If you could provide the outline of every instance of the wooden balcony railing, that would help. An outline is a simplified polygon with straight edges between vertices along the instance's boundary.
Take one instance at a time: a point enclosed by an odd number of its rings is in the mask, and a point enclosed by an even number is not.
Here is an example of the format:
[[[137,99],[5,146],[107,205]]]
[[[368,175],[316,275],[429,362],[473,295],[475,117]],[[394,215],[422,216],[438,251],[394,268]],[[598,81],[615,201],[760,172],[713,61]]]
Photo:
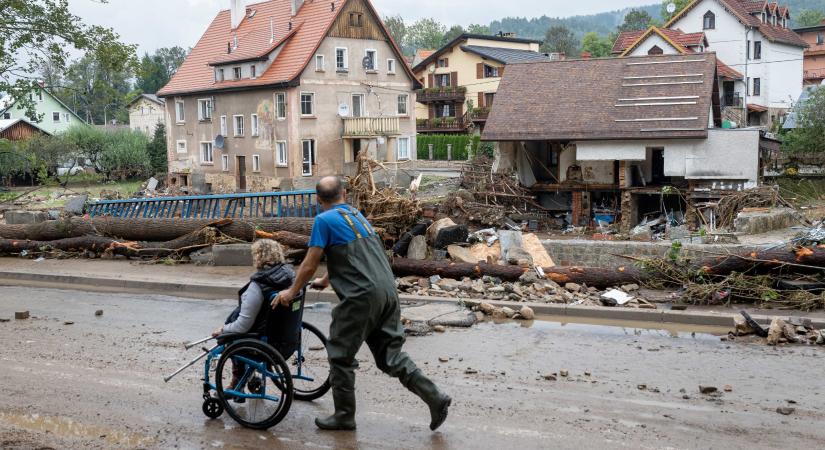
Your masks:
[[[380,117],[349,117],[343,118],[344,124],[343,137],[369,137],[401,135],[400,122],[400,117],[385,116]]]
[[[467,121],[466,115],[461,117],[447,117],[428,119],[421,119],[417,120],[417,132],[465,132],[470,122]]]
[[[485,107],[486,108],[476,108],[470,111],[469,116],[470,120],[474,122],[479,122],[486,121],[490,112],[490,109]]]
[[[417,91],[417,101],[420,103],[443,101],[464,101],[466,92],[466,88],[461,86],[456,87],[443,87],[423,89]]]
[[[811,69],[809,70],[805,70],[803,76],[804,80],[812,80],[825,79],[825,69]]]

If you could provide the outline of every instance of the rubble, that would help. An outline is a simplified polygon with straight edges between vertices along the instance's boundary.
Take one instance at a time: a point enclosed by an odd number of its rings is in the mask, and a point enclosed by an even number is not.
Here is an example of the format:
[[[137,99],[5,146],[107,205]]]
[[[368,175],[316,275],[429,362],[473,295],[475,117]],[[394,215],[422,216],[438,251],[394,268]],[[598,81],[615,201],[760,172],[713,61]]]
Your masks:
[[[26,311],[19,311],[15,312],[15,319],[18,320],[25,320],[30,318],[30,313],[27,309]]]

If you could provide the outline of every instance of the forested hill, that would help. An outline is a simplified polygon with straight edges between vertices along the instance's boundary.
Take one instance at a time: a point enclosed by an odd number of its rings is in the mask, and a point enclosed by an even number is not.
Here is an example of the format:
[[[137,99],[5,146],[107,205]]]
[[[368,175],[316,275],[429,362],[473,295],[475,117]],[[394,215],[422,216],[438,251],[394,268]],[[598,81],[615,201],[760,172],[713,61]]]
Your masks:
[[[555,18],[544,15],[536,18],[516,17],[507,17],[500,20],[491,21],[490,29],[494,34],[500,31],[516,33],[520,37],[539,39],[544,39],[546,31],[554,25],[563,25],[572,31],[579,40],[585,33],[593,31],[605,36],[615,31],[617,26],[621,24],[626,13],[634,8],[625,8],[625,9],[602,13],[561,18]],[[794,15],[802,10],[811,9],[825,10],[825,0],[779,0],[780,5],[790,6],[792,18],[792,26],[796,26],[793,20]],[[651,5],[638,8],[644,10],[657,20],[661,20],[661,4],[651,4]]]

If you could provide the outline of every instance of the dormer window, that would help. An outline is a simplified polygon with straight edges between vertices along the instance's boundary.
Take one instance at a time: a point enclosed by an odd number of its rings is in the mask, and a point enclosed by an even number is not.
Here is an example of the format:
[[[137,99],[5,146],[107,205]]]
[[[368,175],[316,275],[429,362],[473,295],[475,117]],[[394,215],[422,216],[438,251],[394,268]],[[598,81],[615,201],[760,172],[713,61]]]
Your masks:
[[[664,52],[662,48],[656,45],[655,45],[648,51],[648,55],[663,55]]]
[[[242,71],[241,67],[234,67],[233,70],[233,75],[235,80],[237,80],[241,79],[242,75]]]
[[[715,15],[712,11],[707,11],[703,17],[703,29],[707,30],[710,29],[715,29]]]
[[[225,80],[224,69],[220,68],[221,69],[216,69],[215,74],[215,78],[216,82],[222,82]]]

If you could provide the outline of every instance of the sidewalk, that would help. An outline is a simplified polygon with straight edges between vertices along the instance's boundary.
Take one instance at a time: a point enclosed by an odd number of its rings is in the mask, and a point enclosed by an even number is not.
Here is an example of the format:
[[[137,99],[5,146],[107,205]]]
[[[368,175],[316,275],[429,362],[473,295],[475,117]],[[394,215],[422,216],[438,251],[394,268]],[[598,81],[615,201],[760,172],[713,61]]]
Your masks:
[[[244,267],[218,267],[208,266],[143,264],[133,261],[87,260],[83,259],[38,261],[15,258],[0,258],[0,285],[25,286],[103,292],[152,294],[209,300],[222,299],[236,299],[238,290],[249,280],[252,269]],[[493,305],[519,308],[524,305],[530,306],[537,315],[560,317],[572,321],[586,319],[682,324],[704,326],[733,327],[733,318],[743,308],[762,323],[768,324],[771,317],[809,317],[817,328],[825,328],[825,312],[808,313],[797,311],[763,310],[752,308],[699,307],[691,306],[687,311],[674,311],[667,309],[648,310],[644,309],[570,306],[562,304],[522,303],[503,301],[487,301]],[[401,295],[402,301],[421,303],[459,303],[460,299]],[[329,289],[322,292],[313,291],[308,294],[307,303],[327,302],[334,303],[338,301],[334,293]],[[479,302],[464,300],[465,305]]]

